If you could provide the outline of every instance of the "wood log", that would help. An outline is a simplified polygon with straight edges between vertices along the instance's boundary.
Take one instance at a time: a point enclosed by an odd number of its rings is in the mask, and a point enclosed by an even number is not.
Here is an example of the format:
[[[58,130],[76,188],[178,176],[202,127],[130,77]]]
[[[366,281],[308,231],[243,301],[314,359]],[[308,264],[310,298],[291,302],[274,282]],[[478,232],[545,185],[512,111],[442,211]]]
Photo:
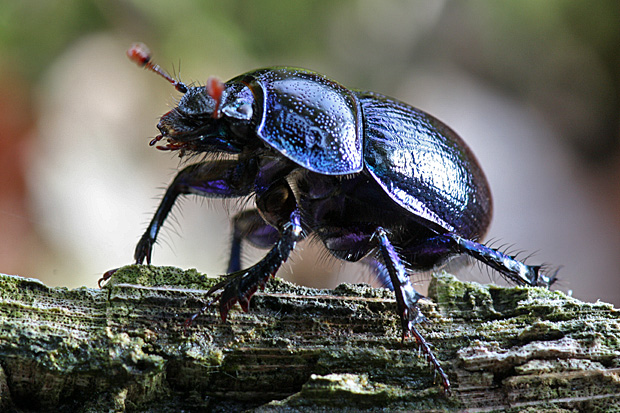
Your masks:
[[[431,302],[420,305],[428,321],[420,327],[452,381],[452,394],[446,395],[412,340],[402,342],[393,293],[363,285],[344,284],[330,291],[296,286],[276,278],[253,297],[249,313],[243,313],[236,305],[223,323],[214,305],[188,325],[185,321],[212,299],[204,293],[215,282],[194,270],[183,271],[177,268],[133,265],[121,268],[104,288],[49,288],[37,280],[0,275],[0,411],[241,411],[376,411],[381,410],[434,411],[607,411],[620,409],[620,312],[607,303],[587,303],[542,288],[502,287],[460,281],[445,272],[434,276],[428,291]]]

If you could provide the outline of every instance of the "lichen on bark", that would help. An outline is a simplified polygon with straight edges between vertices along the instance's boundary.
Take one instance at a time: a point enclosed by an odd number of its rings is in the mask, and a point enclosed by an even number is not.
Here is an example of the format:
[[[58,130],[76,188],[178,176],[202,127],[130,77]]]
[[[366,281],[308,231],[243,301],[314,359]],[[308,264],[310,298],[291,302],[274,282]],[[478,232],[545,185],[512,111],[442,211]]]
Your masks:
[[[330,291],[299,287],[275,278],[252,299],[250,312],[244,313],[236,306],[224,324],[213,307],[187,325],[186,320],[210,300],[205,291],[215,282],[195,270],[135,265],[122,268],[103,289],[48,288],[37,280],[0,275],[0,410],[131,411],[220,411],[254,409],[263,411],[342,410],[481,410],[566,409],[580,411],[620,409],[620,312],[607,303],[585,303],[541,288],[503,287],[462,282],[447,274],[435,274],[428,291],[432,302],[421,307],[429,321],[421,327],[453,383],[452,396],[446,396],[412,341],[401,342],[392,292],[361,285],[342,285]]]

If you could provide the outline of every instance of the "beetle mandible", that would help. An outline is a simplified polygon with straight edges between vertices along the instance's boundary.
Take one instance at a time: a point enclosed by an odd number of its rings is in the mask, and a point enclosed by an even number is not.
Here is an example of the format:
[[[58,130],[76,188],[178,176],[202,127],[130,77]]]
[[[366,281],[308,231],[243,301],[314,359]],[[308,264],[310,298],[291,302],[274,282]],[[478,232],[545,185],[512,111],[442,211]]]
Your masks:
[[[450,390],[448,377],[415,325],[424,319],[417,305],[422,297],[410,283],[409,271],[428,270],[459,254],[466,254],[486,264],[516,284],[549,287],[556,276],[544,274],[540,266],[527,265],[506,254],[479,243],[490,225],[492,206],[490,190],[484,174],[470,149],[454,131],[433,116],[399,101],[374,92],[351,90],[313,71],[288,67],[272,67],[248,72],[223,83],[211,77],[205,86],[186,86],[152,63],[147,47],[137,43],[126,52],[132,60],[166,78],[183,96],[177,107],[162,116],[157,126],[161,133],[149,143],[163,150],[179,151],[180,156],[198,153],[232,155],[225,159],[209,160],[190,165],[179,172],[167,190],[146,231],[136,246],[134,259],[138,263],[151,262],[151,252],[159,231],[178,196],[188,194],[219,198],[255,196],[255,208],[240,213],[233,218],[233,236],[227,277],[213,287],[208,294],[219,293],[219,310],[223,321],[236,302],[247,312],[250,299],[286,261],[298,242],[310,236],[317,237],[332,255],[343,260],[370,264],[382,284],[394,290],[403,336],[412,335],[441,378],[444,389]],[[269,250],[265,257],[249,268],[242,270],[240,259],[243,241]]]

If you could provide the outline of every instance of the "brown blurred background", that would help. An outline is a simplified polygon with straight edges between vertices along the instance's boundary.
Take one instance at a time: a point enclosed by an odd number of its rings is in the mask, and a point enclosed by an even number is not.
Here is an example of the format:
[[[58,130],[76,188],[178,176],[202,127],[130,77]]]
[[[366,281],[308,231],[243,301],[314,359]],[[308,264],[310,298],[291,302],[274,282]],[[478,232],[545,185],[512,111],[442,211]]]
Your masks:
[[[397,97],[427,111],[449,124],[470,144],[486,172],[494,193],[495,215],[489,237],[516,250],[537,253],[530,261],[562,265],[558,290],[571,291],[577,298],[620,303],[620,52],[620,2],[615,0],[403,1],[195,1],[48,0],[44,2],[0,2],[0,272],[38,278],[50,285],[93,286],[104,271],[132,262],[133,249],[178,165],[178,158],[148,147],[158,119],[180,97],[166,81],[139,69],[124,56],[130,43],[141,40],[149,45],[157,62],[187,82],[204,82],[210,74],[226,79],[260,66],[291,65],[315,69],[353,88],[369,89]],[[196,268],[211,275],[221,274],[226,266],[229,237],[228,214],[237,204],[188,199],[176,210],[154,251],[153,264]],[[304,246],[285,267],[300,284],[332,286],[346,280],[368,281],[368,273],[359,266],[329,261],[312,246]],[[488,283],[490,275],[473,267],[463,271],[471,279]],[[247,255],[247,264],[264,253],[254,250]]]

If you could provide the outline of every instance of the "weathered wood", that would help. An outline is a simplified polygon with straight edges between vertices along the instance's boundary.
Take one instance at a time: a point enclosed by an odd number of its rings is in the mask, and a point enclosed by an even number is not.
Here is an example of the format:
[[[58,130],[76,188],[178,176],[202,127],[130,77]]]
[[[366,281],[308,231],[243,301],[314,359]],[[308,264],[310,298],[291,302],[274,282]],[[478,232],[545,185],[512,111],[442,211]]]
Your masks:
[[[297,287],[275,278],[265,292],[254,295],[249,313],[233,310],[224,324],[213,307],[187,327],[184,321],[206,303],[205,291],[213,282],[194,270],[184,271],[169,267],[129,266],[121,269],[104,289],[49,288],[36,280],[0,275],[0,410],[22,411],[188,411],[232,411],[252,408],[264,411],[355,410],[405,409],[409,410],[491,411],[496,410],[601,411],[620,410],[620,312],[606,303],[587,303],[539,288],[505,288],[461,282],[446,273],[434,277],[428,294],[435,301],[421,307],[429,320],[422,328],[453,383],[452,396],[445,396],[439,384],[433,383],[433,372],[418,355],[414,342],[401,343],[392,292],[358,285],[343,285],[331,291]]]

